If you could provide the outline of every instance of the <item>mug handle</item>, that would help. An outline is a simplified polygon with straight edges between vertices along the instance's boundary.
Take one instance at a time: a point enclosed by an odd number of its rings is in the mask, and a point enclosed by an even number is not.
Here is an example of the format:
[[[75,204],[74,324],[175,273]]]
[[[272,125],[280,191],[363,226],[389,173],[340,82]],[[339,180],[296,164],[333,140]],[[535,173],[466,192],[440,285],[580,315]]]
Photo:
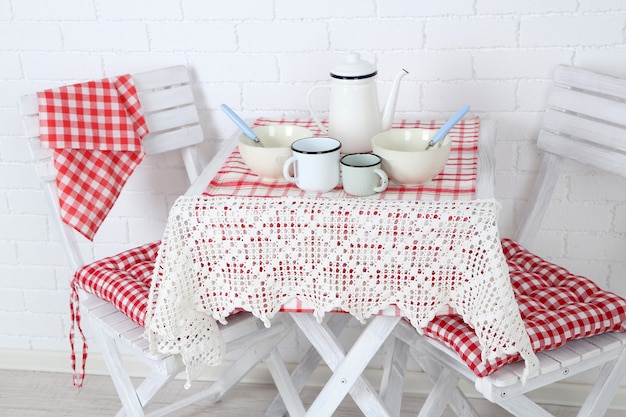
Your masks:
[[[373,189],[376,192],[381,192],[385,190],[388,186],[388,178],[387,174],[381,169],[377,168],[373,172],[380,177],[380,184]]]
[[[321,123],[321,121],[316,113],[313,109],[311,102],[311,96],[313,92],[322,88],[330,88],[330,85],[318,85],[320,86],[315,86],[310,89],[307,94],[307,102],[309,109],[311,115],[317,125],[322,132],[326,134],[328,133],[328,129]]]
[[[295,156],[291,156],[290,158],[286,160],[283,166],[283,175],[285,179],[289,182],[294,183],[296,183],[297,180],[296,161],[297,158]],[[294,176],[291,176],[289,171],[290,167],[293,163],[294,169]]]

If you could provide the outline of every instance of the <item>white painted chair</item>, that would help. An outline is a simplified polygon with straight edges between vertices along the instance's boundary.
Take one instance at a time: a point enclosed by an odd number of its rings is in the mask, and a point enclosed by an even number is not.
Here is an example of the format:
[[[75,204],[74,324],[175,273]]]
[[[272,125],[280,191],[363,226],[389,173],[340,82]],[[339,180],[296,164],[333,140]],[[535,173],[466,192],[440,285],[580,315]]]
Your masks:
[[[269,356],[270,361],[279,359],[274,349],[276,344],[286,336],[285,326],[278,322],[268,329],[260,326],[257,319],[246,313],[235,314],[222,329],[227,345],[227,352],[235,352],[239,357],[209,389],[177,401],[164,407],[146,414],[146,408],[158,391],[185,368],[179,355],[152,354],[147,342],[143,337],[144,329],[110,303],[95,295],[85,292],[80,294],[81,313],[88,318],[99,342],[102,353],[123,407],[117,416],[162,416],[202,399],[219,400],[256,365]],[[189,180],[194,181],[201,171],[195,146],[204,140],[196,105],[194,101],[188,67],[177,66],[132,75],[150,133],[142,141],[145,150],[148,155],[177,150],[181,152]],[[61,220],[55,178],[56,172],[52,162],[52,150],[40,147],[37,95],[31,94],[21,98],[19,105],[23,118],[26,135],[43,189],[72,272],[76,271],[85,265],[73,230]],[[137,356],[150,366],[152,372],[136,389],[123,365],[122,352],[129,352]],[[151,248],[159,247],[156,242]]]
[[[425,370],[436,382],[434,387],[419,416],[439,416],[448,404],[460,416],[478,416],[457,388],[458,379],[464,378],[472,382],[481,395],[518,417],[552,416],[549,412],[531,400],[526,394],[567,378],[595,368],[600,368],[599,376],[581,407],[577,416],[600,416],[604,415],[626,373],[626,332],[607,332],[570,341],[558,348],[539,352],[540,374],[523,384],[520,379],[523,364],[518,362],[506,365],[488,376],[478,378],[455,352],[439,341],[415,336],[415,332],[407,326],[400,326],[396,336],[411,346],[411,352],[418,361],[426,360]],[[620,79],[569,66],[559,66],[556,70],[542,129],[539,134],[537,145],[544,153],[537,179],[529,199],[528,206],[514,238],[520,245],[527,246],[534,240],[548,206],[564,160],[570,159],[610,173],[626,176],[626,79]],[[618,322],[624,317],[617,317]]]

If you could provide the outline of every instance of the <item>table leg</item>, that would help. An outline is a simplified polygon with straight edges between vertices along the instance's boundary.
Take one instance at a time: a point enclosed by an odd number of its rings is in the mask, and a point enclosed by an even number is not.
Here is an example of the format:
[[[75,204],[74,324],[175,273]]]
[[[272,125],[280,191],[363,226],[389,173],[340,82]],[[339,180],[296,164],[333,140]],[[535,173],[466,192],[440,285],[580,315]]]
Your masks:
[[[430,417],[430,415],[440,415],[443,410],[434,412],[431,404],[436,404],[435,399],[437,397],[446,398],[450,407],[458,417],[479,417],[479,415],[475,410],[456,384],[451,386],[451,391],[442,392],[447,386],[444,379],[440,380],[444,367],[440,366],[431,358],[424,353],[423,344],[427,343],[425,337],[418,335],[415,329],[406,321],[402,321],[394,330],[392,337],[399,340],[409,347],[409,351],[411,355],[431,380],[435,384],[439,383],[439,388],[431,390],[425,404],[428,403],[428,407],[425,411],[421,411],[421,415]]]
[[[402,318],[390,316],[376,316],[372,318],[350,350],[347,355],[338,340],[326,325],[317,321],[312,314],[304,313],[291,313],[293,319],[333,372],[331,377],[305,415],[318,417],[331,416],[349,392],[365,416],[374,417],[393,417],[391,413],[383,403],[370,383],[363,377],[362,373],[373,357]]]
[[[431,392],[427,398],[419,412],[418,417],[437,417],[441,416],[449,402],[450,397],[456,388],[460,377],[452,371],[446,368],[444,368],[441,372]]]
[[[393,415],[400,415],[405,377],[409,350],[408,344],[396,337],[392,337],[389,349],[386,359],[379,394]]]
[[[291,373],[291,379],[293,386],[297,393],[300,393],[306,382],[315,370],[318,365],[321,357],[313,345],[306,353],[301,361]],[[351,318],[350,314],[338,313],[330,314],[327,325],[334,335],[339,336]],[[264,417],[278,417],[283,416],[287,413],[287,408],[280,392],[270,405]]]
[[[286,410],[288,410],[291,417],[301,417],[305,415],[305,409],[299,396],[299,391],[296,390],[291,380],[290,376],[276,348],[270,354],[269,360],[266,363],[276,386],[280,394],[283,399]]]

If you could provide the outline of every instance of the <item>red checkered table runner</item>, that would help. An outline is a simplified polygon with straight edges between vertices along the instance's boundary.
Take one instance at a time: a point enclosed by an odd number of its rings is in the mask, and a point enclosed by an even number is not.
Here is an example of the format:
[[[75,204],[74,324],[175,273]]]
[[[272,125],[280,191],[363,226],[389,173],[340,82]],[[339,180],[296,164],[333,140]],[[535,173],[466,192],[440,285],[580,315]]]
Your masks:
[[[388,188],[383,192],[365,198],[376,198],[398,200],[435,200],[452,199],[469,200],[475,197],[478,155],[479,117],[462,120],[449,132],[452,142],[451,153],[444,170],[429,183],[416,187],[401,186],[390,181]],[[265,180],[252,173],[243,161],[237,148],[228,158],[215,177],[208,185],[202,194],[212,196],[274,197],[293,196],[304,196],[305,192],[299,189],[296,185],[285,180]],[[277,124],[292,124],[304,127],[312,131],[315,136],[323,135],[313,120],[259,118],[254,122],[253,127]],[[415,128],[438,129],[445,122],[435,121],[411,121],[403,120],[393,124],[393,128]],[[311,306],[299,299],[292,299],[281,307],[282,312],[313,312]],[[329,197],[358,198],[345,193],[340,185],[333,190],[317,196]],[[400,315],[400,311],[393,305],[380,312],[385,315]],[[450,313],[449,308],[441,312]]]
[[[62,218],[66,223],[91,240],[112,208],[128,178],[145,155],[142,149],[141,140],[148,132],[136,90],[129,74],[117,77],[87,82],[51,89],[37,93],[39,110],[40,137],[42,146],[54,149],[54,164],[57,171],[57,185]]]
[[[458,199],[468,200],[474,198],[478,161],[478,149],[479,117],[460,121],[449,134],[452,140],[451,154],[443,171],[429,183],[418,187],[406,187],[391,182],[386,191],[367,198],[376,198],[400,200],[425,200]],[[235,150],[205,190],[204,195],[219,196],[278,197],[306,195],[297,186],[284,180],[265,181],[251,172],[241,158],[239,151]],[[280,123],[287,124],[294,124],[308,128],[317,136],[322,133],[312,120],[288,119],[274,119],[260,118],[255,121],[253,127]],[[433,121],[408,121],[404,120],[393,124],[394,128],[419,128],[438,129],[445,122]],[[330,192],[319,195],[327,197],[362,198],[350,196],[339,186]]]

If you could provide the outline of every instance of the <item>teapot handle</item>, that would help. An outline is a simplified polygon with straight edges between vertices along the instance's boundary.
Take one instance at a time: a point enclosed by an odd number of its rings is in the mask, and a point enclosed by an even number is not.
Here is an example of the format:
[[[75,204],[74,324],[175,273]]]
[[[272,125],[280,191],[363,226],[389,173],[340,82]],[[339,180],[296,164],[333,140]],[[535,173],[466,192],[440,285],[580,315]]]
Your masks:
[[[330,88],[330,85],[318,85],[320,86],[315,86],[310,89],[307,95],[307,102],[309,109],[311,115],[317,125],[322,132],[326,134],[328,133],[328,129],[322,124],[320,119],[316,113],[313,109],[311,102],[311,96],[313,92],[322,88]]]

